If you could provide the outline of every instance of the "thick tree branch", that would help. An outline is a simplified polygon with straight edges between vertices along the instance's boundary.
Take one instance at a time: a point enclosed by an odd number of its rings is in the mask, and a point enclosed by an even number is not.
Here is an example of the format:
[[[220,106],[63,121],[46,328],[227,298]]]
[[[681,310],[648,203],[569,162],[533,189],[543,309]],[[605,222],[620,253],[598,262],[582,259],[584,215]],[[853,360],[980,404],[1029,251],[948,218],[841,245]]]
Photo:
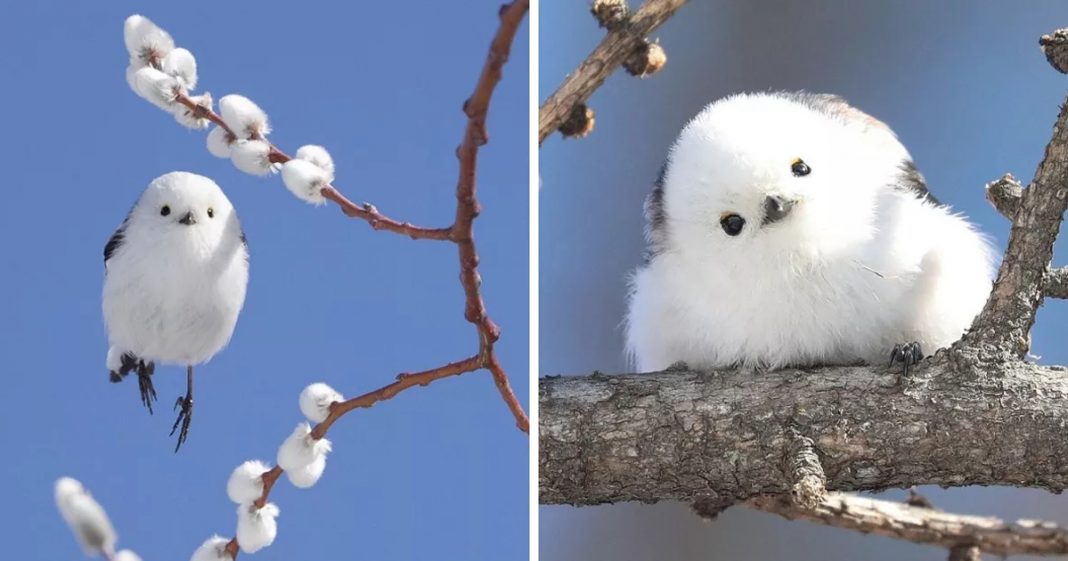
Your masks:
[[[1068,531],[1049,522],[1026,520],[1007,522],[997,518],[946,513],[939,510],[847,494],[833,493],[812,509],[800,508],[789,501],[776,497],[761,497],[748,502],[749,506],[793,520],[803,520],[907,541],[944,547],[963,556],[956,559],[976,559],[979,551],[999,555],[1068,555]]]
[[[619,26],[610,31],[596,48],[541,106],[539,110],[539,145],[568,119],[574,107],[584,103],[607,78],[637,50],[644,47],[647,36],[663,23],[685,4],[687,0],[646,0],[638,10],[631,15],[627,23]]]
[[[907,381],[884,367],[854,366],[768,372],[736,371],[670,371],[634,375],[543,378],[540,382],[539,482],[541,503],[585,505],[623,501],[700,500],[725,507],[765,494],[791,495],[795,479],[784,460],[797,453],[793,431],[811,440],[826,476],[827,488],[834,491],[871,491],[925,484],[956,486],[977,484],[1043,487],[1057,492],[1068,486],[1068,440],[1062,436],[1068,419],[1068,378],[1065,367],[1043,367],[1017,361],[999,364],[979,364],[944,351]]]

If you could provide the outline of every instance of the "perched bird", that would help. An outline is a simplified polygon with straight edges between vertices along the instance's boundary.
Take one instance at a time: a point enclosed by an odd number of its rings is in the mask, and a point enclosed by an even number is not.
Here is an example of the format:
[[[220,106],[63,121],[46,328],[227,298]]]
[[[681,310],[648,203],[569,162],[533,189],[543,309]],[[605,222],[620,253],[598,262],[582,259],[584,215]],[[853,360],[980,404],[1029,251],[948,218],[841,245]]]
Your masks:
[[[646,203],[648,253],[633,279],[626,325],[627,349],[641,371],[660,370],[680,361],[694,368],[742,367],[771,369],[788,366],[903,362],[905,373],[928,352],[948,346],[962,336],[984,304],[991,287],[993,253],[989,242],[970,224],[932,196],[909,154],[888,126],[834,96],[797,92],[735,95],[710,104],[682,130]]]
[[[207,361],[229,343],[245,298],[249,268],[247,243],[236,213],[223,191],[209,178],[187,172],[171,172],[153,180],[104,247],[105,277],[103,292],[103,310],[110,345],[106,360],[111,382],[118,382],[133,371],[138,377],[142,402],[151,411],[156,396],[152,378],[156,362],[187,366],[187,393],[174,404],[180,412],[170,434],[181,427],[175,452],[187,438],[193,407],[193,366]]]

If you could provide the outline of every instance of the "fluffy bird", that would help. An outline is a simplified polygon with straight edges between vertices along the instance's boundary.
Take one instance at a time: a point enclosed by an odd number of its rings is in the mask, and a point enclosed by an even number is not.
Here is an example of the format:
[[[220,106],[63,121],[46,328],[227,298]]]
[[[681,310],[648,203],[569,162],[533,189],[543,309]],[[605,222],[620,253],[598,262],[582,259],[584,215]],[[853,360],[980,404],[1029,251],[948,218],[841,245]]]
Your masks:
[[[193,366],[208,361],[229,342],[244,302],[249,272],[249,249],[234,208],[218,185],[207,177],[185,172],[171,172],[153,180],[104,247],[105,277],[103,292],[103,311],[110,344],[106,360],[111,382],[120,382],[133,371],[138,377],[142,402],[152,413],[152,403],[157,399],[152,380],[156,362],[187,366],[187,393],[174,404],[179,413],[170,435],[181,427],[175,452],[187,438],[193,410]]]
[[[648,249],[645,263],[633,276],[626,326],[627,351],[641,371],[661,370],[677,362],[704,369],[735,367],[773,369],[788,366],[903,363],[905,373],[929,351],[946,347],[962,336],[984,304],[991,287],[993,253],[990,244],[970,223],[934,198],[910,156],[888,126],[834,96],[798,92],[735,95],[710,104],[682,130],[646,203]]]

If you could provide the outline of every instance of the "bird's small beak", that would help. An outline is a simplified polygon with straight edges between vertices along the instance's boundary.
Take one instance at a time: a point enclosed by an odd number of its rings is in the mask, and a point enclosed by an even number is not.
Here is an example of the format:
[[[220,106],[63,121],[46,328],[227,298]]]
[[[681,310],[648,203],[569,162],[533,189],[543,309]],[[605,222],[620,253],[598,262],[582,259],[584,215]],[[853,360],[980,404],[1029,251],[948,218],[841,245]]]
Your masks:
[[[179,223],[185,225],[192,225],[197,223],[196,219],[192,211],[185,214],[182,218],[178,220]]]
[[[767,196],[764,202],[765,215],[761,225],[768,225],[779,221],[789,215],[796,202],[792,200],[776,195]]]

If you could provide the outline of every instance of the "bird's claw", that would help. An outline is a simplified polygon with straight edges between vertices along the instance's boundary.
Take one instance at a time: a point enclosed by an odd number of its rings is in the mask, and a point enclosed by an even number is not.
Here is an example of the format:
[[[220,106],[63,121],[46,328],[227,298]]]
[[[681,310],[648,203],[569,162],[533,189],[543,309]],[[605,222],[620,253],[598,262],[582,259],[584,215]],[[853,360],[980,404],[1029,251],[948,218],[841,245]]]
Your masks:
[[[151,362],[147,363],[140,361],[136,368],[142,404],[147,408],[150,414],[153,414],[152,403],[157,400],[156,392],[151,378],[154,372],[155,363]]]
[[[174,409],[180,411],[169,435],[173,436],[176,430],[181,426],[175,450],[176,453],[187,438],[192,416],[193,406],[193,398],[189,395],[178,397],[175,403]]]
[[[900,361],[903,365],[903,372],[904,376],[908,376],[910,367],[918,365],[924,358],[924,354],[918,341],[908,343],[895,345],[891,352],[889,367],[892,367]]]

